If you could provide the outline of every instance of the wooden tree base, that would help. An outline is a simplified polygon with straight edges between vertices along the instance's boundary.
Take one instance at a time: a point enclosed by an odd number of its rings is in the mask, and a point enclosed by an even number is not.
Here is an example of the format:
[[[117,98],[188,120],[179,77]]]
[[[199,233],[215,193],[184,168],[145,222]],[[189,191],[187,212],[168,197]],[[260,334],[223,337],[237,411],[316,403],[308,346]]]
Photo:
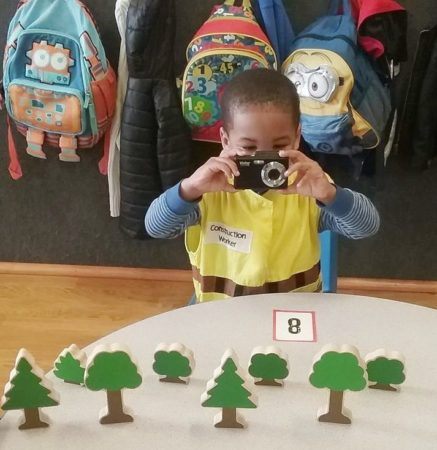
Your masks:
[[[241,429],[246,427],[246,423],[243,417],[238,414],[237,413],[235,408],[223,408],[221,412],[215,416],[214,421],[214,426],[217,428],[234,428]]]
[[[328,406],[320,408],[317,415],[318,421],[323,422],[335,423],[340,424],[351,424],[351,413],[348,409],[343,406],[343,399],[344,391],[334,391],[330,390],[330,396]]]
[[[183,384],[187,384],[187,381],[184,380],[178,377],[171,377],[167,376],[163,378],[158,379],[162,382],[178,383]]]
[[[45,428],[49,427],[49,423],[43,420],[48,420],[44,414],[40,412],[38,408],[31,408],[29,409],[24,409],[24,418],[22,422],[19,426],[19,430],[24,430],[40,428]]]
[[[274,380],[266,379],[262,379],[258,381],[257,381],[253,384],[257,385],[266,386],[275,386],[282,387],[283,385],[283,383],[277,381],[273,379]]]
[[[389,384],[385,384],[377,383],[373,385],[369,385],[369,388],[374,389],[389,391],[394,392],[398,392],[398,389],[394,387]]]
[[[124,413],[119,413],[121,414],[114,414],[101,416],[99,420],[100,424],[107,424],[122,423],[126,423],[133,422],[134,421],[133,417],[129,415]]]
[[[107,396],[108,406],[100,411],[99,422],[103,424],[126,423],[135,421],[131,415],[125,413],[123,408],[122,395],[121,391],[107,391]]]

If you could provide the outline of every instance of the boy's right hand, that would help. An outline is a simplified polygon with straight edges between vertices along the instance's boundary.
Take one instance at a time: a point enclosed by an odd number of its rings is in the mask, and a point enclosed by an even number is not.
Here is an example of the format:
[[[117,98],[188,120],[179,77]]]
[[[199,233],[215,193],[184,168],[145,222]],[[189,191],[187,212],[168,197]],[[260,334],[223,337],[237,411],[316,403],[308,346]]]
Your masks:
[[[238,169],[234,160],[229,157],[223,156],[210,158],[205,164],[200,167],[188,178],[182,180],[180,187],[180,194],[183,199],[187,201],[193,201],[200,198],[204,194],[208,192],[216,192],[220,191],[233,192],[237,192],[233,185],[228,183],[228,179],[239,175]]]

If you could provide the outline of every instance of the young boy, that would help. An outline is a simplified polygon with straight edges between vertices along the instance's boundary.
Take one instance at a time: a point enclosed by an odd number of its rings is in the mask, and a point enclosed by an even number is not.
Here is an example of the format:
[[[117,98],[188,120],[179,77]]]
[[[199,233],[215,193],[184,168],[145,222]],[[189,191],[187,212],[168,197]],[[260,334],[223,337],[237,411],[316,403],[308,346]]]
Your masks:
[[[318,164],[300,152],[299,98],[293,84],[284,76],[272,70],[258,69],[242,72],[228,84],[221,101],[223,127],[220,132],[223,149],[219,157],[211,158],[190,176],[164,193],[153,202],[145,217],[146,231],[155,238],[174,238],[185,231],[186,246],[192,267],[196,299],[200,302],[257,293],[300,291],[317,291],[320,286],[320,258],[319,231],[329,230],[354,239],[362,238],[376,233],[379,227],[379,216],[373,204],[363,195],[333,184]],[[267,190],[261,193],[250,190],[236,190],[231,183],[232,178],[240,175],[235,160],[237,155],[251,155],[258,151],[274,151],[289,159],[289,167],[286,174],[290,181],[286,190]]]

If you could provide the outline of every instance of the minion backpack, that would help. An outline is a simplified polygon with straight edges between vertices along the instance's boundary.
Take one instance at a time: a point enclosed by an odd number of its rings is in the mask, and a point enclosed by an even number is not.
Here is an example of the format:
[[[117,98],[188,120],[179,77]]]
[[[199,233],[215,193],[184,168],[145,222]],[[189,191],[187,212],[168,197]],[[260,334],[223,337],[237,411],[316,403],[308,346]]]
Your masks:
[[[324,16],[308,27],[293,40],[290,54],[282,64],[282,71],[295,85],[300,98],[302,135],[313,151],[332,154],[354,155],[366,149],[375,148],[379,145],[383,131],[389,119],[391,108],[389,90],[381,81],[369,58],[357,45],[357,29],[351,14],[350,0],[331,0],[328,15]]]
[[[9,117],[13,119],[19,131],[26,136],[28,154],[40,158],[47,158],[42,148],[44,143],[60,148],[59,160],[75,162],[80,160],[75,149],[93,147],[110,127],[115,107],[115,96],[116,83],[115,74],[108,62],[94,21],[88,9],[78,0],[21,0],[14,16],[10,23],[3,63],[5,104],[8,112],[8,142],[10,159],[9,171],[13,179],[21,178],[22,174],[10,126]],[[102,173],[106,173],[107,159],[107,150],[99,166]]]

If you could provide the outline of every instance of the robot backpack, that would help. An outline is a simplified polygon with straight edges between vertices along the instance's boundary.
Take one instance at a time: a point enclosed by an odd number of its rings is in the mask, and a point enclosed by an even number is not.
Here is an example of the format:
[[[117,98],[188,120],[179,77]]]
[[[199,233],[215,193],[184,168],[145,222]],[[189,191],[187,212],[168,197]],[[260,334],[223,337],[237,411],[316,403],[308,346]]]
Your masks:
[[[187,58],[188,64],[184,73],[182,89],[182,97],[184,117],[192,130],[192,137],[196,140],[215,142],[220,142],[219,130],[221,126],[219,101],[227,82],[236,75],[245,70],[257,68],[267,68],[276,69],[277,65],[275,53],[266,36],[256,21],[252,11],[250,0],[243,0],[242,6],[234,6],[234,0],[226,0],[223,5],[216,5],[213,9],[212,14],[197,32],[188,46],[187,51]]]
[[[79,0],[25,0],[20,2],[9,27],[3,65],[4,76],[3,85],[7,111],[21,133],[26,136],[28,154],[40,158],[47,158],[42,149],[43,144],[61,148],[59,158],[63,161],[80,161],[75,149],[93,147],[108,129],[114,112],[116,95],[116,84],[115,73],[109,64],[93,18],[86,7]],[[8,137],[10,160],[9,170],[12,177],[17,180],[22,174],[9,124]],[[107,156],[107,152],[99,164],[100,171],[106,174]]]
[[[359,153],[364,149],[376,148],[379,144],[391,110],[389,90],[381,81],[369,58],[357,45],[357,30],[351,14],[351,7],[348,0],[331,0],[330,10],[328,15],[321,18],[307,28],[294,39],[290,55],[282,65],[282,71],[296,86],[300,98],[302,135],[313,151],[327,153],[351,155]],[[337,14],[342,1],[343,14]]]

